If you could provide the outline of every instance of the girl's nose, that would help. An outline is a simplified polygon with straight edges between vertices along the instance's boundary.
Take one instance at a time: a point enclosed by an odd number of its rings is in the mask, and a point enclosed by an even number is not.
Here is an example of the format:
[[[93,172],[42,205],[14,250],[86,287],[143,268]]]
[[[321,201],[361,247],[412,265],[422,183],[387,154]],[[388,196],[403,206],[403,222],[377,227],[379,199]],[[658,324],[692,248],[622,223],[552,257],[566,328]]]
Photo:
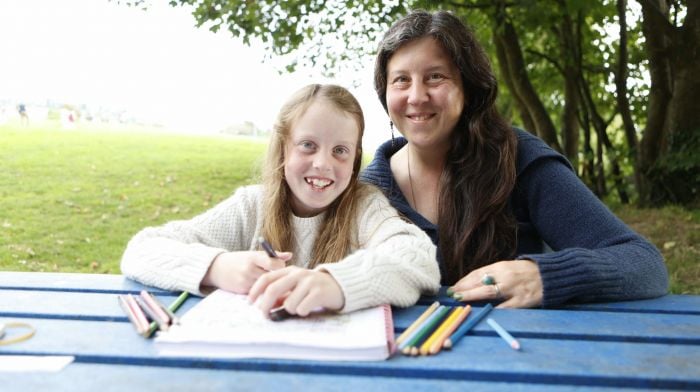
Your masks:
[[[330,164],[330,158],[325,153],[321,152],[317,154],[316,154],[314,158],[313,165],[314,168],[320,171],[326,171],[330,170],[331,165]]]

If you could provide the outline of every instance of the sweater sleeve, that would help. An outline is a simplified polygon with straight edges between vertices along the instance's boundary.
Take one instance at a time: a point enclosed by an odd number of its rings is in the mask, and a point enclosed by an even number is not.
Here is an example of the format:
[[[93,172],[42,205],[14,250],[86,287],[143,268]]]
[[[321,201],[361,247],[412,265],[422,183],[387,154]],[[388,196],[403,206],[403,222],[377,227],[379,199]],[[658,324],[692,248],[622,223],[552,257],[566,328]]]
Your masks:
[[[538,265],[543,282],[544,291],[543,306],[550,307],[569,302],[617,301],[655,297],[665,294],[668,289],[668,274],[662,257],[654,246],[629,228],[606,207],[563,162],[550,157],[543,157],[531,163],[520,176],[517,191],[527,207],[530,221],[543,240],[552,248],[553,252],[537,254],[523,254],[517,258],[534,260]]]
[[[258,187],[240,187],[235,194],[211,209],[189,220],[173,221],[159,227],[148,227],[139,232],[130,240],[122,257],[121,268],[123,274],[144,284],[158,287],[168,290],[185,290],[195,294],[202,295],[200,284],[215,257],[220,253],[237,250],[248,250],[252,243],[256,227],[256,218],[260,209],[258,202],[260,191]]]
[[[399,217],[395,209],[391,207],[387,199],[377,191],[368,197],[361,209],[362,214],[358,222],[359,238],[360,245],[359,249],[337,263],[324,264],[316,268],[328,271],[336,280],[342,288],[345,298],[345,305],[342,311],[346,312],[387,303],[397,306],[406,307],[415,304],[421,294],[435,294],[439,288],[440,275],[436,257],[436,249],[427,235],[418,228]]]

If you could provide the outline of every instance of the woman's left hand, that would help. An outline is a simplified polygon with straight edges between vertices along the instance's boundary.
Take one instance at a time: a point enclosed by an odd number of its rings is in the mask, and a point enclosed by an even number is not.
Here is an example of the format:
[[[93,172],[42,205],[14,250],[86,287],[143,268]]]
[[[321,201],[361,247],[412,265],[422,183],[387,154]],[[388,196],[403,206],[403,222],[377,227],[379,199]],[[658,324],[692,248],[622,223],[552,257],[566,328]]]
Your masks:
[[[257,305],[265,315],[269,315],[270,311],[277,306],[283,306],[285,310],[291,314],[304,317],[313,311],[320,308],[328,310],[341,310],[344,305],[344,295],[336,280],[328,273],[322,270],[310,270],[293,266],[268,272],[259,277],[250,290],[248,296],[249,301],[253,302],[258,301]],[[278,303],[279,299],[283,299],[282,304]]]
[[[482,301],[503,301],[496,307],[503,308],[527,308],[541,305],[543,297],[543,287],[541,277],[536,263],[530,260],[511,260],[496,262],[473,271],[461,279],[449,289],[453,292],[453,298],[463,302]],[[488,275],[493,279],[493,284],[485,284],[482,279]]]

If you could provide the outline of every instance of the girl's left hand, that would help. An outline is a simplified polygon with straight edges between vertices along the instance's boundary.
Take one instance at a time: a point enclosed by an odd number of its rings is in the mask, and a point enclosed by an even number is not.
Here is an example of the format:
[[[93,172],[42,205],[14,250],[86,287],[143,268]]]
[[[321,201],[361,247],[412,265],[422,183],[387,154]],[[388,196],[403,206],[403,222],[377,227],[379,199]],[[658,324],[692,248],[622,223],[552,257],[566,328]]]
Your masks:
[[[344,305],[344,295],[339,285],[329,273],[321,270],[310,270],[294,266],[290,266],[282,269],[268,272],[260,276],[250,289],[248,296],[250,302],[258,301],[257,305],[267,317],[274,307],[279,306],[278,300],[284,298],[282,305],[290,314],[304,317],[316,309],[321,308],[328,310],[341,310]]]
[[[543,298],[543,285],[537,264],[530,260],[511,260],[496,262],[473,271],[461,279],[449,289],[453,292],[453,298],[463,302],[480,301],[503,301],[496,307],[501,308],[527,308],[541,305]],[[486,274],[493,279],[494,284],[485,284],[482,280]]]

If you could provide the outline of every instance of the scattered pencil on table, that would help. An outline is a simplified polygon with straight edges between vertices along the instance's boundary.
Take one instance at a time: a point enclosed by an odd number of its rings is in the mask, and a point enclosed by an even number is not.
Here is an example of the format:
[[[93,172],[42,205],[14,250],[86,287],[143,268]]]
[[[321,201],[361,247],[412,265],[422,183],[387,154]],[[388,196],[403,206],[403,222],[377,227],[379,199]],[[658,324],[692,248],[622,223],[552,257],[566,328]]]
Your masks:
[[[171,325],[180,323],[174,313],[182,305],[189,295],[186,291],[181,293],[176,300],[167,307],[163,306],[152,294],[144,290],[138,297],[128,294],[118,296],[118,301],[123,310],[138,333],[147,339],[152,336],[156,329],[167,330]]]
[[[398,351],[405,355],[415,356],[419,355],[435,355],[443,349],[450,349],[467,333],[487,315],[494,307],[490,304],[486,304],[483,309],[472,317],[467,319],[472,309],[470,305],[454,307],[440,305],[439,302],[435,302],[426,309],[396,340]]]
[[[520,345],[518,341],[492,318],[488,318],[486,321],[497,333],[500,337],[504,340],[515,350],[520,350]]]
[[[471,318],[467,320],[447,339],[445,341],[442,348],[450,349],[456,345],[458,341],[487,315],[493,308],[493,307],[490,303],[485,305],[480,312],[476,314]]]
[[[404,332],[397,338],[395,344],[399,345],[410,335],[415,331],[415,330],[434,310],[438,308],[440,302],[436,301],[428,307]]]

